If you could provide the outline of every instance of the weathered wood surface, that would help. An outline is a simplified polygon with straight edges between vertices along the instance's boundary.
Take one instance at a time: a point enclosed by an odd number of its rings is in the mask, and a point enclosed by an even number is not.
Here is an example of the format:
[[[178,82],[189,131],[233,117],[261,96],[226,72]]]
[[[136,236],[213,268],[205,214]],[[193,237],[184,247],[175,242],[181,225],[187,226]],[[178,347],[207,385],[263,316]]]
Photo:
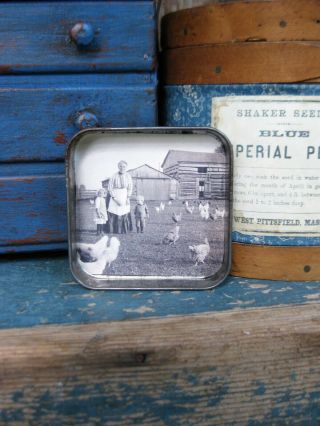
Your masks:
[[[90,291],[75,282],[70,271],[67,257],[63,255],[51,256],[18,256],[14,257],[7,255],[0,258],[0,328],[4,329],[8,328],[31,327],[46,324],[69,324],[92,323],[103,321],[119,321],[158,316],[185,315],[198,314],[206,312],[231,311],[239,309],[271,307],[293,304],[303,304],[320,300],[320,282],[300,282],[262,281],[230,277],[222,284],[213,290],[191,291]]]
[[[320,247],[312,247],[300,246],[288,247],[232,243],[232,269],[231,273],[236,276],[261,279],[278,280],[286,280],[290,281],[299,280],[303,281],[316,280],[320,280]]]
[[[63,163],[48,162],[44,163],[1,164],[0,169],[0,215],[1,219],[0,252],[12,252],[22,250],[40,250],[62,248],[66,249],[67,229],[67,216],[65,182],[65,169]]]
[[[67,257],[57,256],[2,258],[0,264],[0,424],[20,425],[25,424],[142,425],[229,425],[233,424],[272,425],[294,424],[317,426],[320,420],[320,308],[320,282],[292,283],[250,280],[229,277],[225,283],[211,291],[89,291],[74,282],[69,271]]]
[[[0,72],[5,74],[12,73],[53,72],[69,72],[106,71],[110,72],[150,70],[154,68],[155,50],[155,30],[154,7],[153,3],[144,1],[130,2],[49,2],[5,2],[0,5],[1,43],[1,57]],[[87,46],[77,44],[72,39],[70,33],[77,23],[91,25],[93,40]]]
[[[320,76],[320,42],[249,42],[247,43],[226,43],[198,46],[184,47],[173,49],[169,49],[163,53],[162,79],[166,85],[182,84],[218,84],[249,83],[294,83],[308,81],[316,81]]]
[[[79,75],[3,76],[0,80],[0,139],[1,148],[0,157],[0,178],[0,209],[1,219],[0,252],[55,250],[67,248],[67,218],[64,162],[50,162],[50,160],[63,160],[68,143],[73,135],[78,131],[77,121],[84,110],[97,117],[97,126],[120,127],[153,126],[157,124],[156,89],[156,79],[154,74],[103,74]]]
[[[320,315],[319,304],[203,314],[199,315],[73,326],[47,326],[31,329],[14,329],[0,331],[1,388],[1,404],[0,419],[6,424],[71,424],[92,425],[96,424],[179,425],[242,425],[246,424],[265,425],[270,424],[318,425],[320,420]]]
[[[79,129],[77,120],[82,112],[86,111],[97,117],[97,126],[112,127],[130,127],[156,125],[157,120],[156,95],[156,77],[152,74],[128,74],[54,75],[28,76],[3,76],[0,80],[0,161],[31,161],[63,160],[67,144],[71,138]]]
[[[161,44],[163,49],[174,48],[188,46],[230,42],[265,41],[279,41],[320,40],[320,18],[320,4],[318,0],[269,0],[267,1],[241,1],[222,4],[218,3],[184,10],[166,15],[162,20],[162,40]]]

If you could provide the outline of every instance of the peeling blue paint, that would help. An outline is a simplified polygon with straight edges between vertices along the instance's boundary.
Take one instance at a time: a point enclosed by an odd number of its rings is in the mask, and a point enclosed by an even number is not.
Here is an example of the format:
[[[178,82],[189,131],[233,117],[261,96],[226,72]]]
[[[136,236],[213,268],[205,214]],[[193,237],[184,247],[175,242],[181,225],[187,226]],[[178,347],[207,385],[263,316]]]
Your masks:
[[[261,396],[265,394],[266,390],[265,384],[263,382],[259,381],[258,380],[255,384],[254,395],[259,396]]]
[[[296,381],[297,379],[297,374],[294,372],[293,371],[290,375],[290,380],[292,381]]]
[[[19,2],[18,10],[15,2],[8,2],[0,7],[2,26],[9,29],[3,32],[2,37],[1,63],[5,65],[3,72],[22,73],[85,72],[126,72],[134,70],[141,71],[154,68],[155,48],[155,27],[154,6],[152,1],[144,1],[137,3],[133,1],[101,1],[98,6],[93,2],[87,2],[83,5],[71,2]],[[92,23],[93,42],[84,48],[80,48],[71,40],[70,31],[75,24],[85,22]],[[17,46],[11,39],[26,39],[22,47]],[[23,31],[27,23],[28,31]]]
[[[12,401],[16,403],[16,402],[20,402],[18,401],[23,398],[24,394],[22,391],[17,391],[13,393],[12,396]]]
[[[0,328],[21,327],[35,326],[43,323],[50,324],[65,324],[90,323],[113,320],[123,320],[161,316],[178,315],[209,312],[219,312],[228,310],[278,306],[278,305],[306,303],[309,297],[314,301],[314,296],[320,293],[320,282],[295,282],[289,283],[278,281],[262,281],[231,277],[227,278],[223,284],[213,290],[199,291],[188,291],[188,299],[185,292],[155,291],[138,292],[139,298],[136,291],[90,291],[75,282],[70,272],[68,260],[65,255],[58,255],[33,258],[1,258],[0,263],[0,297],[2,301],[2,308],[0,312]],[[154,299],[153,311],[141,313],[133,311],[147,304],[150,298]],[[125,311],[129,306],[131,311]]]
[[[0,409],[0,420],[6,423],[13,422],[20,422],[24,421],[24,414],[23,409]]]

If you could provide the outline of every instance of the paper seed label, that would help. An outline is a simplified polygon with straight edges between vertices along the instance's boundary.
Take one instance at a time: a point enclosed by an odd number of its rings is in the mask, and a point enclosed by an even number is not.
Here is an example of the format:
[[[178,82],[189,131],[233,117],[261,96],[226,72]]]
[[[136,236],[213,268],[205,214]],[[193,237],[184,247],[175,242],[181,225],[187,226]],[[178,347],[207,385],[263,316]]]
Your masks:
[[[316,237],[320,236],[320,97],[274,96],[237,96],[212,98],[212,126],[224,132],[233,145],[234,159],[233,230],[240,233],[261,236]]]

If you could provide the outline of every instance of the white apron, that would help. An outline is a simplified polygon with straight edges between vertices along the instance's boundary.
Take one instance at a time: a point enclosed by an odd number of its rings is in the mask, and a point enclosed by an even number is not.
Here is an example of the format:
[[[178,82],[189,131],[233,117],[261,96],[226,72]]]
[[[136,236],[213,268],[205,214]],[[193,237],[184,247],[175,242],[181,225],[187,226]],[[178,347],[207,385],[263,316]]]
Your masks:
[[[115,188],[117,189],[113,189],[114,198],[121,204],[119,206],[112,197],[111,200],[110,198],[108,210],[109,212],[117,215],[120,216],[124,215],[130,212],[130,205],[129,201],[127,204],[127,189],[125,188]]]

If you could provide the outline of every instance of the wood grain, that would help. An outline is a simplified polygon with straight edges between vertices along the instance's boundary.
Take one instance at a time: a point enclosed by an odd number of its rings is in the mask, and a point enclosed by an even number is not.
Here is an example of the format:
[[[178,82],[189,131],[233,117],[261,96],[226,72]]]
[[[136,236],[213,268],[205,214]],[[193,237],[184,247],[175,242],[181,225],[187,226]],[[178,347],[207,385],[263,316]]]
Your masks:
[[[0,4],[1,42],[1,60],[0,73],[67,72],[94,72],[105,71],[112,72],[135,71],[146,71],[154,69],[155,63],[155,29],[154,6],[151,1],[114,2],[110,1],[100,2],[91,1],[87,2],[71,2],[63,1],[59,2],[41,1],[39,2],[8,2]],[[86,46],[78,46],[71,40],[70,32],[76,23],[87,23],[92,26],[94,37],[93,42]]]
[[[0,243],[0,253],[18,251],[26,248],[30,251],[35,250],[38,244],[38,250],[43,250],[43,244],[47,244],[47,248],[52,245],[51,249],[66,248],[67,232],[67,218],[64,163],[51,162],[46,164],[42,163],[2,164],[0,168],[0,181],[1,226]]]
[[[250,42],[246,43],[227,43],[210,45],[186,47],[166,50],[163,54],[163,64],[162,75],[164,84],[170,85],[179,84],[221,84],[244,83],[290,83],[317,80],[320,76],[320,43],[314,42],[263,42],[259,43]]]
[[[283,247],[279,246],[273,246],[232,243],[232,267],[231,274],[237,276],[260,279],[296,281],[320,280],[320,247],[290,246]]]
[[[67,255],[52,255],[44,254],[40,256],[2,256],[0,264],[0,300],[2,301],[0,313],[0,329],[33,327],[43,325],[93,324],[99,322],[122,321],[154,317],[164,317],[176,315],[193,315],[208,312],[234,311],[240,309],[262,308],[304,303],[320,300],[320,281],[308,282],[263,281],[229,276],[224,282],[213,290],[195,291],[89,291],[75,281],[71,274]]]
[[[66,326],[46,326],[28,329],[0,330],[0,354],[1,406],[0,419],[6,424],[73,424],[94,425],[98,424],[123,425],[135,424],[152,425],[174,424],[178,425],[265,424],[318,424],[320,417],[319,408],[320,398],[319,386],[320,374],[320,317],[319,304],[313,303],[306,305],[216,313],[206,313],[202,315]]]
[[[156,80],[153,74],[145,73],[121,74],[58,75],[24,76],[2,76],[0,83],[0,140],[1,147],[0,161],[5,162],[64,160],[66,148],[72,136],[80,130],[77,126],[76,122],[81,112],[87,111],[96,116],[100,127],[140,127],[155,125],[157,120],[156,95]]]
[[[88,111],[97,117],[99,126],[118,127],[154,126],[157,122],[156,91],[156,79],[153,73],[124,73],[118,74],[11,76],[2,76],[0,82],[0,103],[3,107],[0,112],[0,142],[1,146],[0,159],[0,185],[1,217],[0,252],[34,251],[67,249],[67,220],[64,160],[66,149],[71,138],[79,129],[75,123],[82,111]]]
[[[199,45],[230,42],[267,41],[320,40],[320,4],[318,0],[270,0],[268,1],[242,1],[223,4],[213,4],[180,11],[166,15],[162,21],[162,49]]]

